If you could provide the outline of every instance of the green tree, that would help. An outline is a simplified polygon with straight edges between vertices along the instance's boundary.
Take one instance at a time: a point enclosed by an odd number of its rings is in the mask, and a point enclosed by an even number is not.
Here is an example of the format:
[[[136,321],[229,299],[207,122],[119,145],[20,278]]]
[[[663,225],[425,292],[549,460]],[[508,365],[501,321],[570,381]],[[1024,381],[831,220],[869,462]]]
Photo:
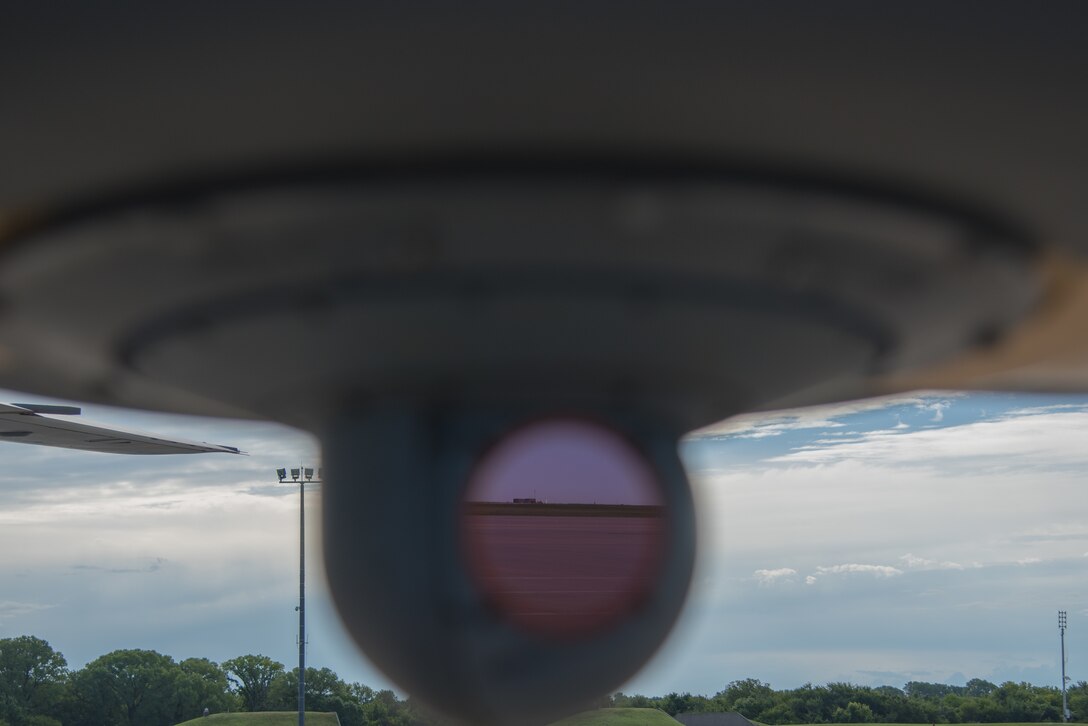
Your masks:
[[[825,713],[826,689],[813,686],[809,682],[790,692],[788,699],[793,715],[792,723],[803,723],[808,724],[825,723],[827,719]]]
[[[965,689],[965,695],[975,697],[987,697],[992,695],[997,688],[996,684],[990,682],[982,679],[974,678],[967,682]]]
[[[868,705],[862,704],[855,701],[849,701],[845,707],[836,707],[832,713],[831,718],[832,722],[837,723],[871,723],[875,721],[874,713]]]
[[[284,676],[284,665],[264,655],[244,655],[223,662],[222,667],[227,673],[230,681],[235,687],[242,700],[243,709],[249,711],[265,711],[271,709],[274,682]]]
[[[173,723],[177,707],[177,682],[181,671],[171,657],[148,650],[117,650],[96,659],[72,677],[72,687],[75,706],[74,723],[93,725],[168,726]]]
[[[735,711],[750,719],[758,719],[762,713],[771,709],[776,704],[776,695],[770,685],[755,679],[744,679],[729,683],[724,690],[717,693],[713,698],[715,710]]]
[[[373,726],[413,726],[414,719],[406,704],[398,699],[392,691],[384,689],[374,693],[373,698],[362,706],[366,724]]]
[[[64,691],[68,673],[66,661],[62,654],[56,651],[44,640],[31,636],[20,636],[15,638],[0,639],[0,718],[4,718],[14,726],[21,726],[34,716],[51,717],[58,714],[58,708]]]
[[[357,703],[361,706],[362,701],[355,698],[347,684],[340,680],[336,673],[327,668],[316,669],[309,666],[306,670],[305,694],[307,710],[322,711],[336,711],[343,722],[344,716],[339,709],[345,709],[348,703]],[[298,669],[295,668],[273,682],[269,702],[276,710],[289,710],[297,708],[298,684]],[[373,698],[373,691],[367,688],[370,693],[366,700]]]
[[[960,723],[991,723],[1003,720],[1003,710],[991,696],[969,696],[961,700],[956,721]]]
[[[839,718],[834,713],[841,708],[843,713],[850,715],[856,713],[856,709],[850,707],[850,703],[855,703],[859,707],[864,706],[873,716],[873,707],[880,705],[881,699],[871,688],[843,682],[833,682],[826,685],[825,715],[828,720],[834,722],[839,722]]]
[[[1036,687],[1026,682],[1016,683],[1009,681],[998,686],[994,693],[994,698],[1003,710],[1003,721],[1022,722],[1056,721],[1061,719],[1060,692],[1057,688],[1051,689]]]
[[[689,693],[678,694],[674,692],[664,696],[658,706],[672,717],[679,713],[698,712],[704,712],[709,710],[710,704],[709,700],[703,696],[694,696]]]
[[[945,684],[911,681],[905,684],[904,690],[909,698],[918,698],[938,700],[949,694],[959,694],[966,690],[962,687],[958,687]]]
[[[190,658],[180,662],[176,688],[177,707],[174,718],[176,722],[192,719],[202,714],[205,707],[214,713],[237,709],[235,696],[230,693],[226,672],[217,664],[205,658]]]
[[[758,718],[758,722],[772,725],[793,723],[792,719],[793,715],[788,703],[781,701],[771,707],[763,711]]]
[[[1081,721],[1088,720],[1088,682],[1084,681],[1080,681],[1067,689],[1067,694],[1068,706],[1074,720]]]
[[[655,707],[651,698],[641,694],[631,695],[627,695],[621,692],[617,692],[613,697],[613,706],[617,708],[651,708]]]

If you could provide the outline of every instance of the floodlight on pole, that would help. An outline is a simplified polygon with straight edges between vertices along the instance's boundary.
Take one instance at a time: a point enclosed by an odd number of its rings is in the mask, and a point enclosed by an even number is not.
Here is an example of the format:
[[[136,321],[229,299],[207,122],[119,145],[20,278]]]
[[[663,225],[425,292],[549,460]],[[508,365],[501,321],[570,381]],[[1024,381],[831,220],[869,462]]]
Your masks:
[[[305,649],[306,645],[305,622],[305,504],[304,499],[305,485],[309,483],[320,483],[321,468],[318,469],[318,480],[312,480],[314,468],[306,468],[301,466],[290,470],[293,480],[298,482],[300,499],[299,534],[300,561],[299,566],[299,605],[295,608],[299,615],[299,622],[298,645],[299,649],[298,684],[298,726],[305,726]],[[276,469],[280,484],[286,480],[286,469]]]
[[[1061,609],[1058,613],[1058,622],[1060,634],[1061,646],[1061,663],[1062,681],[1061,685],[1062,695],[1062,716],[1063,722],[1068,722],[1070,715],[1067,697],[1067,684],[1069,679],[1066,675],[1066,657],[1064,641],[1064,637],[1067,624],[1067,612]]]

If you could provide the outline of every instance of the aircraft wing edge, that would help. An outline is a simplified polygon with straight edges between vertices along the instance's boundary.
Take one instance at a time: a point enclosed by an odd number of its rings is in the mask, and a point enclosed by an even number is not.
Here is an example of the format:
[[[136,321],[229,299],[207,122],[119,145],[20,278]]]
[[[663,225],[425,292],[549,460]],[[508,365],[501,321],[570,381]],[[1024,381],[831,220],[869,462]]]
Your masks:
[[[236,447],[192,441],[86,422],[54,417],[78,415],[79,409],[75,407],[49,405],[0,403],[0,441],[48,446],[98,452],[143,455],[187,454],[196,453],[222,453],[246,455]]]

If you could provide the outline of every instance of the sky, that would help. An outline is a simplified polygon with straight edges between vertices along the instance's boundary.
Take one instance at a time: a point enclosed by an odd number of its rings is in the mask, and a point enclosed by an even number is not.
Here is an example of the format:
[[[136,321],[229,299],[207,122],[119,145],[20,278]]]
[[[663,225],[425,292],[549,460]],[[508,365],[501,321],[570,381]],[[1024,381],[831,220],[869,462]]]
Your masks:
[[[688,605],[672,636],[651,663],[621,690],[657,696],[672,691],[712,694],[738,678],[758,678],[779,689],[835,681],[900,687],[910,679],[960,684],[973,677],[1057,685],[1060,672],[1057,609],[1068,610],[1069,676],[1088,680],[1088,397],[927,392],[818,408],[735,418],[691,435],[680,444],[698,509],[700,552]],[[298,487],[276,483],[275,468],[319,464],[319,446],[310,435],[275,424],[174,416],[83,405],[85,420],[243,448],[250,456],[209,455],[126,457],[0,442],[6,472],[0,479],[0,638],[28,634],[47,639],[76,668],[116,648],[148,648],[181,659],[195,656],[220,661],[250,652],[267,655],[289,666],[297,661]],[[307,663],[377,688],[394,686],[354,649],[332,606],[322,577],[319,528],[320,486],[307,490]],[[0,391],[0,400],[52,402],[45,398]]]

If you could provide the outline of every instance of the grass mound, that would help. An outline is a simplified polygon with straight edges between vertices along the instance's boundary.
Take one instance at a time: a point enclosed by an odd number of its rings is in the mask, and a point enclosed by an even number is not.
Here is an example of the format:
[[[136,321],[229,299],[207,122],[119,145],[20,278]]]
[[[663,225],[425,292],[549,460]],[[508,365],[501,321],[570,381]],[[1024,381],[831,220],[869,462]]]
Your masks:
[[[199,717],[182,723],[176,726],[297,726],[298,720],[298,711],[284,711],[282,712],[225,713],[213,714],[207,717]],[[338,726],[338,721],[335,713],[326,713],[306,712],[306,725],[321,726]]]
[[[550,726],[675,726],[679,723],[663,712],[655,709],[635,708],[612,708],[594,710],[581,713],[556,722]]]

